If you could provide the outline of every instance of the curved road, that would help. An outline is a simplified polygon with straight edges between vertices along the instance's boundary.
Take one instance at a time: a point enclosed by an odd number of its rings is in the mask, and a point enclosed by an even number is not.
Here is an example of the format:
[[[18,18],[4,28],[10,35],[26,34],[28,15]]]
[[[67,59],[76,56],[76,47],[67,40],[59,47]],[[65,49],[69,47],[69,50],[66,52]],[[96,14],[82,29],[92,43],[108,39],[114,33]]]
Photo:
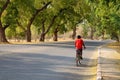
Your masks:
[[[94,80],[96,79],[96,75],[97,57],[97,47],[101,45],[106,43],[107,41],[106,42],[100,41],[90,41],[86,40],[85,42],[87,49],[86,48],[83,52],[83,57],[82,64],[78,67],[75,66],[75,52],[74,43],[73,41],[65,42],[48,43],[32,44],[20,45],[4,44],[6,45],[1,44],[0,47],[0,80]]]

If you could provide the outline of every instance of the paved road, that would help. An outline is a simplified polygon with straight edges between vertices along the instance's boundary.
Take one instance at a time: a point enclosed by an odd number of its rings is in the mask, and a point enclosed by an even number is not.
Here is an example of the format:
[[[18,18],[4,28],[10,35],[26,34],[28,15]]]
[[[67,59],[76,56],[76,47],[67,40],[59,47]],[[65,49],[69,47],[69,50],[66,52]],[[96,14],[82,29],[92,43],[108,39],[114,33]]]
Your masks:
[[[32,44],[22,45],[10,45],[12,44],[6,45],[0,45],[0,80],[95,80],[96,78],[96,71],[97,59],[97,55],[96,48],[101,45],[107,42],[99,41],[85,41],[85,43],[87,48],[88,49],[84,50],[83,59],[81,66],[77,67],[75,65],[75,55],[74,42],[72,41],[69,42],[65,42],[49,43]]]

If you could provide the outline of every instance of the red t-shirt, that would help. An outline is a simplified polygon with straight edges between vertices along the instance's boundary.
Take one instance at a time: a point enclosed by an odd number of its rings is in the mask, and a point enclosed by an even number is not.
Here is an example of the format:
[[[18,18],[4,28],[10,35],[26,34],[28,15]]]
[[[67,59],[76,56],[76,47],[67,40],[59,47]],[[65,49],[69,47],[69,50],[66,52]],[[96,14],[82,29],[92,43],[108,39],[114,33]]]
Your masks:
[[[82,49],[83,41],[82,39],[76,39],[75,41],[75,45],[76,49]]]

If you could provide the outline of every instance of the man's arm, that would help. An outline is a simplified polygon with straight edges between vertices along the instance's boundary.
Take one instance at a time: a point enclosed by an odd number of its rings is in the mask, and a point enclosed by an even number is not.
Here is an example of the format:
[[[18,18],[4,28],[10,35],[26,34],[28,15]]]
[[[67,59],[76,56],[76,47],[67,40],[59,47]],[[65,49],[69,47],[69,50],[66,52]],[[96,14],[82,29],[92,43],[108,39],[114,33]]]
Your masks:
[[[84,41],[83,42],[84,49],[86,49],[86,47]]]

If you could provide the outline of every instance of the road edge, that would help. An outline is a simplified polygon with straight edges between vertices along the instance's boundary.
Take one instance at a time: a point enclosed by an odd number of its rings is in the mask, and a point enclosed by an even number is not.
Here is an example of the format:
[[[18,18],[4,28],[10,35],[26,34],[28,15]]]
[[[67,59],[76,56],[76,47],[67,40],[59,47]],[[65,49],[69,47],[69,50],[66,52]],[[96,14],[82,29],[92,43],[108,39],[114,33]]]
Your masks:
[[[97,70],[97,76],[96,80],[102,80],[102,76],[101,65],[100,59],[101,57],[101,47],[102,46],[98,47],[98,53],[97,51],[98,55],[98,59]]]

